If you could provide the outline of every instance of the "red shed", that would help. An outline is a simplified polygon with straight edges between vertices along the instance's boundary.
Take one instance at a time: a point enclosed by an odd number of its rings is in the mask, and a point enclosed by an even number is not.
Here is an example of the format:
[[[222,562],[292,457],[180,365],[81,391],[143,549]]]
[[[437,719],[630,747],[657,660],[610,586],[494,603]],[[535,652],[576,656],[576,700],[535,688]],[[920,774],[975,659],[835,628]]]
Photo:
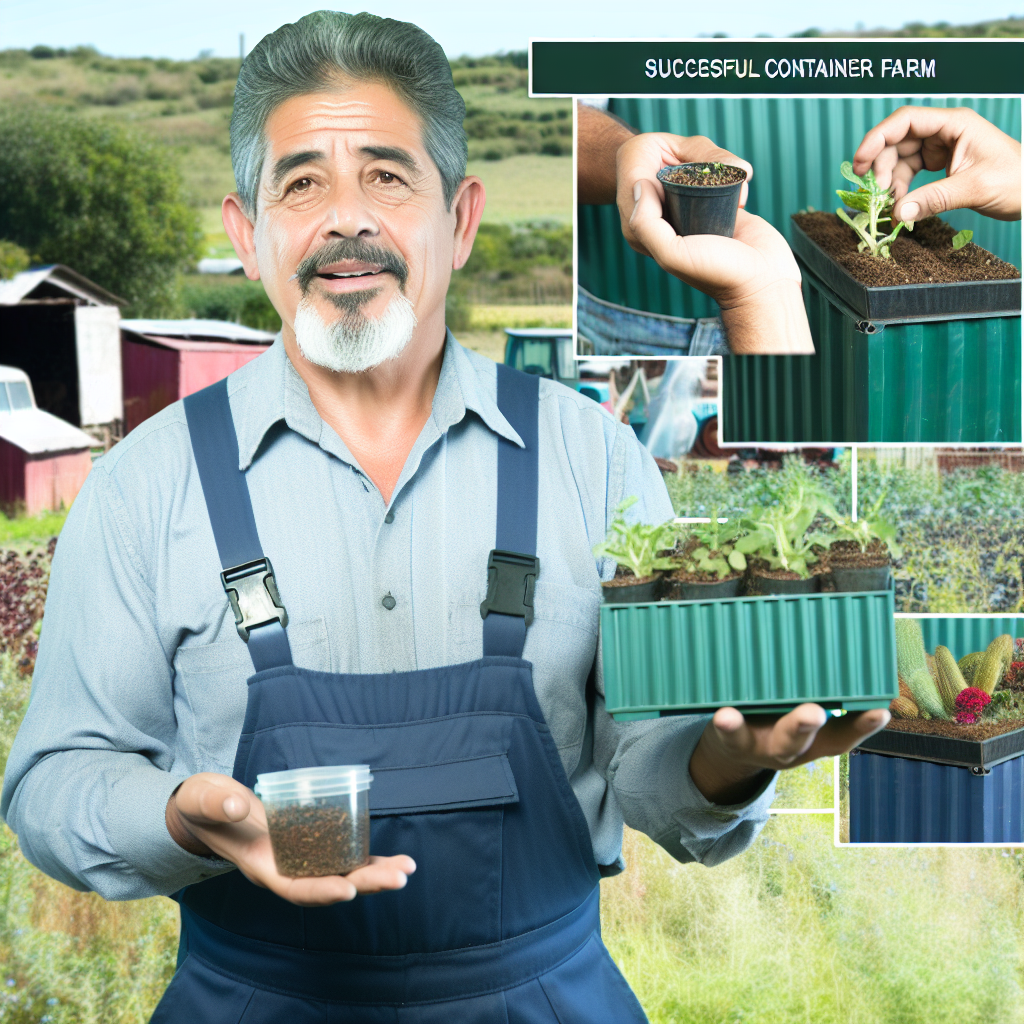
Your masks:
[[[123,320],[122,325],[122,355],[125,433],[165,407],[225,377],[265,351],[273,341],[272,333],[221,321],[193,320],[168,321],[152,320]]]
[[[91,468],[91,446],[96,443],[88,434],[63,420],[35,406],[34,397],[27,374],[17,368],[0,366],[0,505],[7,511],[24,511],[30,515],[71,506]]]

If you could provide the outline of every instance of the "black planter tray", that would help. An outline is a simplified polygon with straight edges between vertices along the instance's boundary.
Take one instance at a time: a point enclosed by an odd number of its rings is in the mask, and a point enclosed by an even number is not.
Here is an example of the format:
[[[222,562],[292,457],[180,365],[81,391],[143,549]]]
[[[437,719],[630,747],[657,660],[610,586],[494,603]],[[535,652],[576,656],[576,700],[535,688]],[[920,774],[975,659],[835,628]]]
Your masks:
[[[883,729],[860,744],[858,750],[973,769],[985,769],[1024,754],[1024,724],[1021,728],[982,740],[959,739],[937,735]]]
[[[791,247],[813,274],[843,300],[855,314],[875,323],[957,319],[968,317],[1013,315],[1021,313],[1021,279],[992,281],[919,284],[879,287],[870,287],[857,280],[825,253],[793,220],[791,224]]]

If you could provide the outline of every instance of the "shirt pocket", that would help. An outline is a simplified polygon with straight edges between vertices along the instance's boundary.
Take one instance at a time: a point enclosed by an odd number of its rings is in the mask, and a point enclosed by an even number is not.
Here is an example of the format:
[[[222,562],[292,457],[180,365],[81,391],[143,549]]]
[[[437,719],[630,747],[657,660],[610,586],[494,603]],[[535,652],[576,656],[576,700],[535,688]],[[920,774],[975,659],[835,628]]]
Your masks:
[[[247,680],[255,671],[245,643],[237,637],[211,644],[179,646],[174,658],[176,685],[184,692],[192,717],[192,730],[195,743],[202,757],[213,762],[213,766],[202,768],[231,774],[245,713],[248,694]],[[289,624],[286,630],[295,665],[317,671],[330,671],[330,653],[325,620],[318,618]],[[187,723],[180,722],[179,727],[188,729]]]

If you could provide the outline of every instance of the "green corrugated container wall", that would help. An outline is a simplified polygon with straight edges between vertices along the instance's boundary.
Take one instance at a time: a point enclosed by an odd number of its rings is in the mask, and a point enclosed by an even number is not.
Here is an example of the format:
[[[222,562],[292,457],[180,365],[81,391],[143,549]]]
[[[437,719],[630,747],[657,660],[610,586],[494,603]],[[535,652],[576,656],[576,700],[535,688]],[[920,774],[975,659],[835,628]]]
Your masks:
[[[857,332],[853,320],[834,305],[812,276],[804,275],[804,294],[817,351],[814,356],[730,356],[725,362],[722,385],[721,436],[724,444],[815,443],[934,443],[1007,444],[1021,441],[1021,320],[1019,316],[953,320],[890,325],[874,335]]]
[[[919,619],[926,649],[931,654],[939,644],[946,646],[958,660],[967,654],[983,650],[999,635],[1008,634],[1015,638],[1024,637],[1024,618],[1008,616],[998,617],[967,618],[947,617]]]
[[[808,206],[828,210],[840,205],[834,191],[845,184],[839,173],[839,163],[850,158],[866,132],[900,105],[969,106],[1012,137],[1020,141],[1021,109],[1019,98],[955,98],[757,99],[743,98],[713,99],[695,98],[675,99],[651,98],[611,100],[610,110],[641,131],[660,131],[683,135],[702,134],[753,164],[754,172],[747,209],[767,219],[788,238],[791,213]],[[717,316],[717,304],[660,269],[650,258],[637,255],[623,240],[615,206],[579,206],[579,283],[597,297],[632,308],[681,317]],[[946,217],[955,227],[974,230],[976,242],[1010,263],[1020,264],[1021,222],[1000,222],[962,209]],[[919,183],[942,177],[943,172],[918,174]]]
[[[694,602],[663,602],[647,605],[603,605],[601,611],[602,650],[606,704],[610,712],[645,712],[689,706],[710,707],[736,704],[774,706],[810,701],[886,703],[897,694],[892,591]]]

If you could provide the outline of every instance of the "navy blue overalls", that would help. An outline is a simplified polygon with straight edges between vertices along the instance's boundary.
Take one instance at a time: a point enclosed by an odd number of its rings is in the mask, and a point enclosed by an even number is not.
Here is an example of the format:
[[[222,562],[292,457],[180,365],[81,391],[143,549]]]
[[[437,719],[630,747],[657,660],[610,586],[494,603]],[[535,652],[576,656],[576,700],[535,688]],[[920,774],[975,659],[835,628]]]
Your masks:
[[[191,439],[232,608],[257,670],[248,681],[248,703],[232,776],[251,788],[259,773],[316,765],[367,763],[371,766],[371,853],[412,855],[418,867],[405,888],[323,908],[302,909],[249,882],[236,870],[181,890],[182,942],[178,970],[151,1021],[161,1024],[414,1024],[644,1022],[644,1013],[600,940],[598,878],[590,834],[535,696],[531,665],[520,657],[533,611],[537,523],[538,379],[498,365],[498,406],[525,443],[524,449],[499,437],[497,539],[488,563],[488,595],[481,608],[485,655],[478,661],[434,669],[373,675],[318,673],[293,666],[287,635],[287,617],[258,538],[245,476],[238,468],[238,447],[224,381],[184,400]]]

